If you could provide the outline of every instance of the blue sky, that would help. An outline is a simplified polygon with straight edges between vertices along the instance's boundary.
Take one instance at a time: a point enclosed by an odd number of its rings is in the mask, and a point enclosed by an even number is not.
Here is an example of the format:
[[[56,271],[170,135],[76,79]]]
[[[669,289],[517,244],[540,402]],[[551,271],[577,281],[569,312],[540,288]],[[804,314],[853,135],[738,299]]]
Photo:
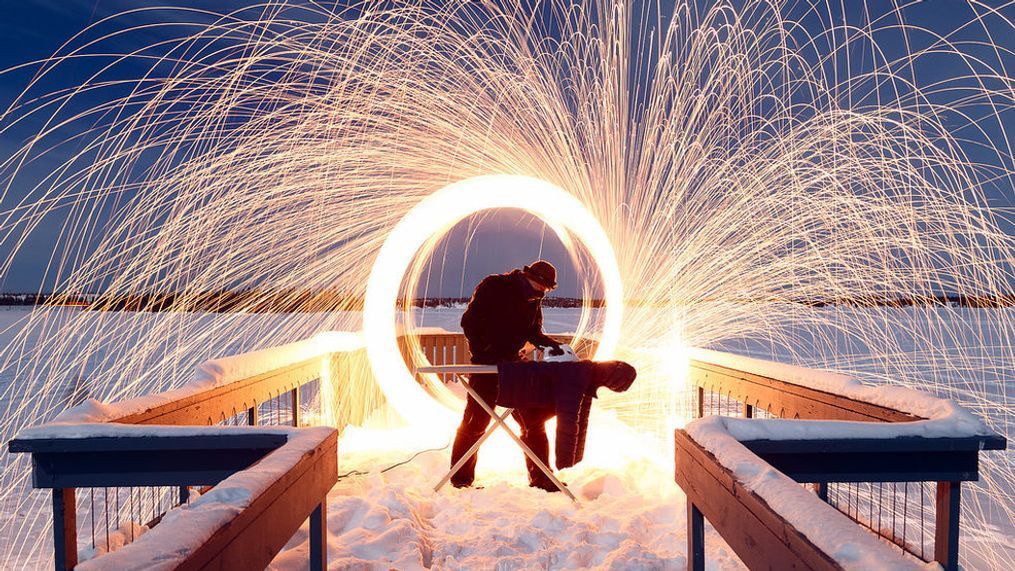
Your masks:
[[[0,21],[0,69],[7,69],[23,63],[49,56],[78,31],[103,18],[134,8],[169,5],[208,10],[221,13],[248,6],[251,1],[146,0],[4,0],[3,17]],[[513,211],[488,217],[469,246],[468,257],[463,256],[465,242],[460,231],[449,240],[443,276],[435,275],[429,283],[430,295],[469,295],[473,284],[483,275],[517,266],[541,254],[561,263],[561,294],[575,295],[578,282],[563,257],[563,250],[538,222]],[[42,274],[59,234],[61,220],[51,219],[44,222],[23,247],[15,264],[0,284],[2,291],[32,291],[38,289]],[[905,13],[906,21],[940,33],[947,33],[970,18],[970,9],[958,0],[932,0],[910,6]],[[922,81],[932,81],[964,74],[961,63],[951,59],[925,60],[918,74]],[[16,97],[31,79],[35,69],[28,68],[0,75],[0,103],[6,105]],[[0,160],[9,157],[38,126],[29,123],[0,135]],[[68,66],[51,77],[45,87],[56,89],[74,85],[82,80],[90,70],[83,66]],[[154,29],[144,33],[131,35],[129,40],[111,44],[124,53],[156,41],[170,32]],[[988,191],[992,204],[999,209],[1010,209],[1015,203],[1010,182],[1002,181]],[[803,20],[803,25],[817,30],[829,20],[840,24],[841,16],[815,10]],[[128,17],[118,25],[158,21],[158,12]],[[885,37],[884,47],[891,52],[905,49],[900,38]],[[0,209],[7,209],[27,190],[16,186]],[[28,174],[42,176],[54,165],[43,162],[29,168]],[[861,22],[864,16],[858,1],[847,15],[847,20]],[[1010,33],[994,39],[1010,50],[1015,49],[1015,41]],[[1009,124],[1003,127],[988,124],[989,135],[999,137],[1003,131],[1013,132]],[[891,7],[891,2],[873,2],[870,11],[879,12]],[[1004,9],[1008,18],[1015,18],[1015,9],[1009,6]],[[1006,55],[1005,66],[1015,66],[1015,58]],[[864,58],[854,58],[853,66],[864,66]],[[981,151],[971,146],[968,150],[975,159]],[[1006,222],[1006,232],[1015,235],[1015,227]],[[636,3],[642,10],[655,3]],[[988,6],[1003,6],[1004,2],[987,2]],[[1010,124],[1012,111],[1005,117]],[[664,2],[662,13],[668,12]]]

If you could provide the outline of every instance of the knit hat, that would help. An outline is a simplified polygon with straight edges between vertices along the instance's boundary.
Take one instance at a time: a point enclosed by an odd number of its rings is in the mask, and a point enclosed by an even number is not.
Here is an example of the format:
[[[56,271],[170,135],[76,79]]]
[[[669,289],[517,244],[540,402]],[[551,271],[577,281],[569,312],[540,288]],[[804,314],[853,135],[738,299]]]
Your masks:
[[[526,276],[546,287],[553,290],[557,287],[556,276],[556,269],[552,264],[544,260],[539,260],[529,265],[524,267],[523,270]]]

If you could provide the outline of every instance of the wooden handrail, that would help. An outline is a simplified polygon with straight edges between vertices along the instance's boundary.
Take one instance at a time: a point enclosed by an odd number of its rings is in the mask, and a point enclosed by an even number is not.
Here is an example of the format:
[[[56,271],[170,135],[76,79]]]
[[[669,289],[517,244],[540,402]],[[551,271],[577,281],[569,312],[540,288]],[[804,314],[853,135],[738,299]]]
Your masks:
[[[828,570],[841,569],[839,565],[769,506],[767,502],[743,484],[709,452],[691,438],[682,430],[676,430],[675,435],[676,481],[687,494],[688,524],[692,532],[688,534],[688,569],[700,569],[704,566],[703,517],[712,523],[730,546],[750,569],[763,569],[767,568]]]
[[[127,424],[192,425],[210,425],[248,410],[276,396],[292,391],[309,382],[321,377],[324,357],[317,357],[203,391],[135,413],[116,418],[112,422]]]
[[[226,525],[222,527],[177,567],[179,571],[208,570],[264,569],[299,529],[304,521],[310,520],[310,564],[311,569],[327,569],[327,494],[337,481],[337,431],[333,431],[312,450],[305,453],[295,465],[279,477]]]
[[[274,453],[256,443],[266,439],[276,442],[278,451],[286,448],[284,435],[260,434],[254,426],[226,428],[231,435],[220,441],[201,436],[183,439],[142,437],[130,438],[16,439],[10,443],[10,451],[33,453],[33,477],[36,487],[53,488],[55,562],[58,569],[70,569],[77,565],[75,491],[76,487],[181,486],[181,499],[191,485],[212,485]],[[286,474],[280,474],[269,490],[229,522],[185,564],[182,568],[264,568],[307,518],[311,517],[311,568],[326,569],[326,494],[337,480],[337,431],[333,430],[317,449]],[[326,370],[334,376],[336,367],[345,367],[352,362],[348,357],[362,349],[328,353],[203,390],[171,392],[165,395],[172,400],[110,418],[107,422],[128,425],[165,425],[178,426],[211,425],[247,412],[249,425],[258,425],[258,406],[287,393],[291,394],[293,425],[299,427],[299,390],[305,383],[324,378]],[[131,403],[121,403],[121,410],[132,410]]]
[[[437,366],[442,365],[467,364],[471,362],[471,355],[465,335],[459,332],[447,332],[443,333],[423,333],[417,336],[417,347],[432,365]],[[583,339],[577,346],[573,348],[579,357],[588,358],[593,355],[597,346],[597,341],[590,339]],[[410,357],[410,344],[412,337],[403,335],[398,340],[403,357],[408,361]],[[557,334],[549,335],[558,342],[565,343],[571,342],[570,336]]]
[[[741,442],[751,453],[796,481],[818,485],[815,501],[826,500],[828,482],[938,482],[934,559],[946,569],[958,568],[958,546],[960,481],[977,480],[979,451],[1005,449],[1007,440],[995,434],[966,437],[941,438],[923,437],[884,439],[869,438],[828,440],[758,440]],[[676,480],[686,492],[689,512],[689,569],[702,569],[703,559],[694,556],[703,549],[702,513],[750,567],[778,561],[781,566],[821,567],[821,562],[799,560],[800,550],[791,548],[790,533],[781,546],[774,544],[760,560],[756,541],[765,533],[790,524],[766,505],[759,505],[753,496],[737,490],[741,485],[729,470],[681,429],[675,432]],[[928,419],[886,406],[824,391],[793,382],[698,359],[690,360],[690,383],[697,396],[697,416],[704,416],[705,391],[742,404],[742,415],[750,419],[759,408],[781,418],[892,423],[922,421]],[[747,516],[752,513],[773,514],[782,524],[762,525]]]
[[[857,400],[778,379],[743,371],[720,365],[696,360],[690,362],[690,383],[696,387],[729,397],[758,409],[765,410],[776,416],[784,418],[859,421],[874,421],[895,422],[920,420],[920,417],[886,407]]]

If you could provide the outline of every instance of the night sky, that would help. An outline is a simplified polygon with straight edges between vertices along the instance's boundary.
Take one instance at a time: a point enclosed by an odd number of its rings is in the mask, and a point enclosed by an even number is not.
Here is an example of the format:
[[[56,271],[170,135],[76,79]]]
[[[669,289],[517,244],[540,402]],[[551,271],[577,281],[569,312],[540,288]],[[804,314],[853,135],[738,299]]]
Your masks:
[[[565,259],[563,248],[540,223],[518,212],[505,212],[485,217],[465,252],[464,230],[453,233],[445,249],[438,249],[444,272],[435,271],[424,288],[430,297],[469,295],[473,286],[484,274],[509,270],[543,255],[557,263],[562,270],[560,294],[572,296],[577,294],[577,281]],[[250,5],[253,1],[141,0],[1,0],[3,7],[0,23],[0,69],[7,69],[49,56],[78,31],[106,17],[140,7],[168,5],[201,9],[222,13]],[[44,270],[59,234],[61,220],[51,216],[33,233],[0,285],[5,292],[38,291]],[[958,0],[936,0],[913,5],[905,13],[906,21],[944,35],[970,19],[970,8]],[[5,107],[19,95],[38,69],[35,65],[0,74],[0,101]],[[954,77],[968,73],[953,59],[927,60],[917,76],[926,81]],[[130,36],[130,40],[103,44],[123,53],[178,35],[178,30],[152,30]],[[0,160],[9,158],[40,125],[29,122],[0,134]],[[1015,198],[1010,181],[1005,178],[987,190],[992,207],[1003,216],[1011,216]],[[48,80],[37,93],[74,86],[87,76],[89,69],[83,66],[67,66]],[[159,21],[159,12],[124,16],[114,28]],[[1000,138],[1004,131],[1012,132],[1012,110],[1004,114],[1005,128],[987,125],[987,136]],[[0,206],[4,211],[17,203],[27,190],[16,184]],[[63,156],[57,153],[50,164],[42,163],[29,166],[25,173],[43,175]],[[993,39],[1010,51],[1015,50],[1015,40],[1009,32]],[[818,29],[822,14],[812,14],[802,22]],[[885,41],[887,51],[906,49],[901,41]],[[983,155],[981,150],[972,145],[967,151],[974,160]],[[1015,64],[1015,60],[1008,54],[1003,61],[1009,71]],[[1005,10],[1007,19],[1015,19],[1015,10],[1010,4]],[[889,7],[892,3],[873,3],[873,12]],[[1009,221],[1004,223],[1006,232],[1015,236],[1015,227]],[[987,2],[987,6],[1002,6],[1005,2]],[[194,14],[189,19],[199,21],[203,18]],[[41,289],[50,289],[53,284],[42,284]],[[864,16],[857,7],[857,21]],[[0,250],[0,256],[6,257],[8,250]],[[30,176],[20,180],[26,185]],[[139,65],[138,76],[145,70]]]

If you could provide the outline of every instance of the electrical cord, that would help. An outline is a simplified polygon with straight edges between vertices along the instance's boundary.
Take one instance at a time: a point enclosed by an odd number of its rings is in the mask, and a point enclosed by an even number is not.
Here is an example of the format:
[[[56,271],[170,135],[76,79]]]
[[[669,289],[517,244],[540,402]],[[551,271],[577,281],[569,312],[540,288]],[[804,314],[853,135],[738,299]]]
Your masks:
[[[430,452],[442,451],[450,447],[451,443],[451,438],[449,438],[447,443],[443,447],[425,449],[415,452],[412,456],[405,460],[401,461],[382,469],[379,473],[385,473],[396,468],[407,464],[411,462],[419,456],[425,453]],[[353,476],[369,475],[370,471],[352,470],[344,474],[338,476],[338,480]]]

